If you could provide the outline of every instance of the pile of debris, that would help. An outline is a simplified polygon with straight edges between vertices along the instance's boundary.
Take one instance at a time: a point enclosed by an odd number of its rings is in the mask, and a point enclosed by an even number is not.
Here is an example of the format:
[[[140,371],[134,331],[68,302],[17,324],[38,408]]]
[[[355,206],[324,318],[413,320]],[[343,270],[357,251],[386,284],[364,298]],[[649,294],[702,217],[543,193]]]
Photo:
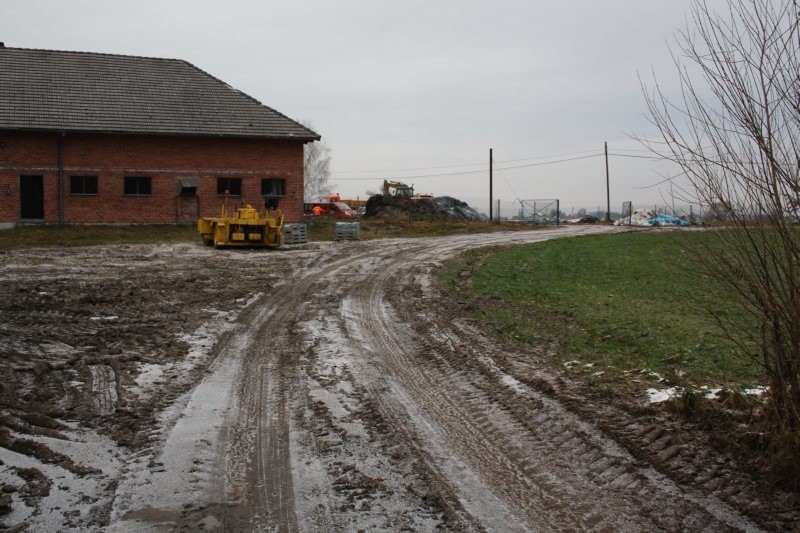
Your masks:
[[[448,196],[435,197],[434,202],[438,205],[440,209],[446,212],[451,219],[475,221],[488,221],[488,217],[472,208],[466,203],[457,199]]]
[[[669,215],[662,213],[658,213],[654,211],[634,211],[629,215],[621,218],[613,223],[616,225],[654,226],[687,226],[691,225],[690,221],[684,218]]]
[[[378,194],[370,197],[366,203],[364,217],[369,218],[380,218],[390,220],[406,221],[411,220],[446,220],[446,214],[441,211],[431,198],[414,198],[406,196],[398,196]]]
[[[368,218],[372,217],[399,220],[420,220],[435,221],[453,220],[486,221],[487,217],[471,208],[467,203],[451,197],[445,196],[434,198],[385,195],[379,194],[371,196],[367,202],[364,216]]]

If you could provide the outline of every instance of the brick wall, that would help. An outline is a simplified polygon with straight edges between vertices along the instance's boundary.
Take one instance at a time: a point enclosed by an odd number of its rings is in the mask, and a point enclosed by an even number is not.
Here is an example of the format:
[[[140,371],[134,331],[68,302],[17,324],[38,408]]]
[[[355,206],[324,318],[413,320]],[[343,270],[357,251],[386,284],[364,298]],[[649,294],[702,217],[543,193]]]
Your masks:
[[[188,220],[187,216],[218,216],[223,198],[217,194],[217,178],[240,178],[242,186],[242,196],[229,198],[229,203],[246,202],[262,208],[261,179],[280,178],[285,179],[285,194],[277,201],[288,222],[302,221],[303,175],[303,146],[302,142],[243,139],[71,134],[62,137],[63,197],[63,222],[68,223],[172,223]],[[44,177],[44,222],[59,223],[58,173],[59,169],[59,135],[0,131],[0,223],[17,222],[20,218],[20,176],[31,175]],[[125,176],[151,177],[151,193],[146,195],[124,195]],[[70,193],[71,176],[97,176],[97,194],[82,195]],[[181,196],[180,182],[197,184],[196,196]]]

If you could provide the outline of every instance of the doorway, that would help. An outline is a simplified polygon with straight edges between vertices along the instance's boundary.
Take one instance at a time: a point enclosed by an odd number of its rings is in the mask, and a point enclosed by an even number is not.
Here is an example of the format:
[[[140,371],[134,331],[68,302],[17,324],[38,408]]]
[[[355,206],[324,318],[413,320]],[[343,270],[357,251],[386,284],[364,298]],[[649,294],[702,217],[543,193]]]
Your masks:
[[[179,190],[178,199],[178,223],[187,224],[191,224],[196,223],[198,217],[199,207],[199,198],[197,192],[198,186],[196,180],[189,178],[178,179]]]
[[[20,176],[20,219],[41,220],[44,218],[44,199],[43,176]]]

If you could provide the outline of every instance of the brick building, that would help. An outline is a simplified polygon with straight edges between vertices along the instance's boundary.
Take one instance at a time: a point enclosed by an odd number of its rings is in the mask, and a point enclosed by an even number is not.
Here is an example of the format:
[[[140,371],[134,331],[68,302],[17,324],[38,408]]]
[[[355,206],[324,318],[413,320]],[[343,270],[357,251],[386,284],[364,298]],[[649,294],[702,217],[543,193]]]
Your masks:
[[[235,200],[282,210],[288,222],[302,220],[304,143],[320,139],[319,135],[183,60],[149,58],[91,53],[5,48],[0,42],[0,226],[9,227],[25,222],[68,223],[192,223],[199,216],[217,216],[226,192]]]

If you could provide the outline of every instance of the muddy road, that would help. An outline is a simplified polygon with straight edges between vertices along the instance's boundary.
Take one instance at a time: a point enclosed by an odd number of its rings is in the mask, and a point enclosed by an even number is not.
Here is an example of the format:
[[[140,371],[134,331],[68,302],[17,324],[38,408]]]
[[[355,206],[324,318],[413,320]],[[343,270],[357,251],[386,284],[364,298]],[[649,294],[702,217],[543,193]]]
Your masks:
[[[528,242],[615,229],[589,226],[530,232],[301,245],[274,251],[222,251],[195,245],[12,250],[1,255],[2,432],[0,436],[0,519],[5,527],[34,530],[391,531],[553,531],[753,530],[786,528],[798,514],[774,495],[766,502],[756,482],[695,440],[681,437],[666,424],[640,419],[588,400],[563,377],[540,363],[546,353],[513,353],[498,346],[475,325],[455,294],[443,294],[432,278],[445,259],[471,247]]]

